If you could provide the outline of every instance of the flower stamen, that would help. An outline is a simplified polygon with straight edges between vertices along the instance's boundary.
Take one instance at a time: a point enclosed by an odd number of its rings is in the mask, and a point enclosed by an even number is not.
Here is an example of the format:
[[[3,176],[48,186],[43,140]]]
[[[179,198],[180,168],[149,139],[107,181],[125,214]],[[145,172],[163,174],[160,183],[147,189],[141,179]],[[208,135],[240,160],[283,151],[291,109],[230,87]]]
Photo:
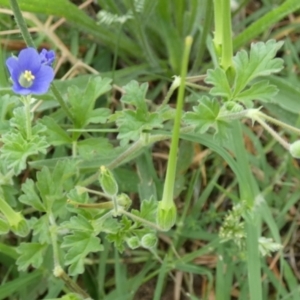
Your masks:
[[[31,72],[31,71],[26,70],[24,73],[24,78],[28,80],[28,81],[32,81],[36,78],[35,77]]]
[[[32,73],[31,71],[27,70],[26,70],[22,73],[21,74],[19,78],[19,84],[23,87],[27,88],[31,86],[32,85],[35,78],[35,77]]]

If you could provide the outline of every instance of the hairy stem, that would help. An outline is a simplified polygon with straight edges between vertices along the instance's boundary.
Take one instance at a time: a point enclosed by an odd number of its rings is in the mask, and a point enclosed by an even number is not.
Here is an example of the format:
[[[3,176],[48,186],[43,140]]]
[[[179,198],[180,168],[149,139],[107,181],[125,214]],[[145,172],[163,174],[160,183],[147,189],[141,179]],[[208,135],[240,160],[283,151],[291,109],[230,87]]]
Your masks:
[[[31,95],[29,95],[24,97],[23,97],[22,101],[24,105],[25,109],[26,119],[26,128],[27,140],[30,140],[32,136],[32,131],[31,116],[30,105],[31,99]]]
[[[53,252],[54,268],[53,275],[63,280],[67,287],[72,291],[79,294],[80,295],[85,299],[91,299],[91,297],[74,281],[67,275],[63,269],[60,264],[59,252],[57,238],[57,226],[56,224],[54,215],[50,212],[48,216],[49,217],[50,229],[50,235],[52,244]]]

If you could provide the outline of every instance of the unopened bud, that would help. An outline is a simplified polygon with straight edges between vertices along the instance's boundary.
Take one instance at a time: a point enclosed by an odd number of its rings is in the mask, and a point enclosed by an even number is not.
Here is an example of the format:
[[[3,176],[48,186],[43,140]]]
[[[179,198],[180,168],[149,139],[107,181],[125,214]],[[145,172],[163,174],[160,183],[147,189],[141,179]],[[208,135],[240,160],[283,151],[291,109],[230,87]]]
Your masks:
[[[147,233],[149,234],[146,234],[142,237],[141,242],[142,247],[149,249],[151,249],[155,247],[157,243],[157,239],[156,235],[152,233]]]
[[[104,166],[101,166],[100,171],[99,181],[102,188],[105,194],[112,197],[116,196],[118,192],[118,185],[111,171]]]
[[[240,104],[234,101],[227,101],[229,102],[225,102],[224,107],[226,110],[227,111],[232,113],[239,112],[245,109],[244,108],[241,104]]]
[[[129,247],[129,248],[134,249],[138,248],[139,246],[140,248],[140,243],[141,245],[139,238],[135,236],[133,236],[129,238],[126,241],[126,242]]]
[[[127,194],[122,193],[117,196],[117,202],[118,206],[121,206],[124,210],[128,210],[132,203],[132,201]]]
[[[163,231],[167,231],[172,227],[173,227],[176,221],[177,211],[176,207],[174,204],[170,207],[167,207],[167,208],[163,205],[163,201],[159,201],[161,202],[158,202],[157,216],[157,221],[156,219],[157,224],[161,229]]]
[[[290,145],[289,151],[291,155],[295,158],[300,159],[300,140],[298,140],[291,144]]]

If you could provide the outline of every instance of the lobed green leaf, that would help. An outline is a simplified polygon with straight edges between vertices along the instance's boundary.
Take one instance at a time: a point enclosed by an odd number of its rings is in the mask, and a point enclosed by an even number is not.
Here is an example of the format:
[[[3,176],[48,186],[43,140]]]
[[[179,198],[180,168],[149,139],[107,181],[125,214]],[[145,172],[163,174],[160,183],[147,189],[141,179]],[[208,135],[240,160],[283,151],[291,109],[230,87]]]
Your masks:
[[[45,250],[46,250],[48,246],[47,244],[33,243],[21,243],[19,247],[18,246],[17,251],[20,255],[16,262],[20,271],[25,270],[31,265],[35,268],[39,268],[42,265],[44,257]]]
[[[103,250],[103,247],[100,242],[100,239],[89,232],[74,231],[72,235],[65,236],[63,242],[61,246],[63,248],[69,248],[65,256],[65,265],[69,265],[69,274],[73,276],[84,273],[84,260],[87,255],[92,252],[98,252]]]
[[[236,98],[243,89],[254,79],[261,76],[266,76],[275,73],[279,72],[283,67],[283,60],[279,58],[275,58],[276,53],[282,46],[284,42],[277,42],[274,40],[270,40],[265,43],[264,42],[252,43],[249,55],[245,50],[239,51],[233,60],[236,74],[233,89],[233,98]]]

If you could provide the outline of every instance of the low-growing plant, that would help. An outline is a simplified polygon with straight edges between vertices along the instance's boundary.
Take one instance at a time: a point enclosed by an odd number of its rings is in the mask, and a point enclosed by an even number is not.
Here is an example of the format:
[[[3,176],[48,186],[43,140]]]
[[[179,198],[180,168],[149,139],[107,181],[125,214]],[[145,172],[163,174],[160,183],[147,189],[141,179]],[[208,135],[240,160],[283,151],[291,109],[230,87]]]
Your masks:
[[[77,280],[77,276],[86,272],[86,265],[95,261],[111,247],[117,250],[115,257],[129,249],[143,248],[162,264],[162,273],[175,267],[184,271],[186,267],[174,248],[170,256],[176,258],[175,263],[166,256],[161,260],[158,248],[158,233],[171,231],[176,225],[176,234],[170,235],[173,245],[177,244],[181,229],[190,224],[185,211],[179,211],[174,200],[178,181],[179,139],[200,143],[221,156],[230,167],[238,183],[239,193],[220,226],[218,237],[206,246],[204,253],[217,252],[219,259],[217,266],[216,298],[222,300],[223,278],[226,274],[224,260],[234,256],[236,260],[246,266],[245,277],[248,281],[248,288],[243,295],[253,300],[263,299],[261,276],[261,258],[283,249],[278,232],[265,236],[262,230],[262,221],[270,227],[275,225],[263,193],[253,175],[244,144],[242,131],[246,120],[248,125],[260,124],[293,158],[300,158],[300,142],[292,136],[289,142],[280,135],[278,128],[289,130],[293,134],[300,134],[299,129],[267,114],[264,107],[279,91],[277,86],[269,81],[269,77],[282,71],[285,62],[277,55],[284,43],[273,39],[252,43],[249,51],[241,50],[233,55],[230,0],[214,0],[215,19],[214,46],[212,50],[217,60],[201,77],[205,79],[202,86],[192,82],[195,78],[188,77],[189,59],[193,38],[188,35],[182,45],[183,53],[172,69],[180,70],[180,76],[175,76],[162,103],[154,105],[154,99],[148,99],[149,84],[132,80],[121,88],[120,106],[113,111],[105,102],[105,95],[109,95],[114,88],[112,79],[98,75],[79,77],[72,82],[54,83],[55,52],[46,50],[37,51],[23,20],[16,0],[11,0],[12,9],[27,46],[18,55],[7,58],[6,65],[10,76],[13,92],[2,97],[1,113],[4,117],[0,153],[0,233],[7,237],[10,230],[18,239],[16,250],[12,250],[17,258],[16,263],[19,271],[37,269],[61,279],[65,286],[63,299],[89,299],[93,298]],[[124,165],[135,161],[156,143],[170,139],[171,143],[163,187],[155,184],[150,170],[123,169]],[[100,22],[129,22],[139,11],[134,7],[121,19],[104,11],[98,15]],[[185,110],[184,102],[185,98],[193,98],[194,107]],[[126,186],[128,176],[137,176],[134,187]],[[178,88],[175,110],[169,101]],[[138,208],[132,204],[137,191],[140,196]],[[49,94],[50,100],[40,100],[39,95]],[[99,299],[106,299],[103,290],[98,295]],[[110,299],[120,299],[113,293]],[[151,52],[147,54],[151,61]],[[189,263],[192,258],[186,258]],[[47,288],[40,293],[46,293]]]

